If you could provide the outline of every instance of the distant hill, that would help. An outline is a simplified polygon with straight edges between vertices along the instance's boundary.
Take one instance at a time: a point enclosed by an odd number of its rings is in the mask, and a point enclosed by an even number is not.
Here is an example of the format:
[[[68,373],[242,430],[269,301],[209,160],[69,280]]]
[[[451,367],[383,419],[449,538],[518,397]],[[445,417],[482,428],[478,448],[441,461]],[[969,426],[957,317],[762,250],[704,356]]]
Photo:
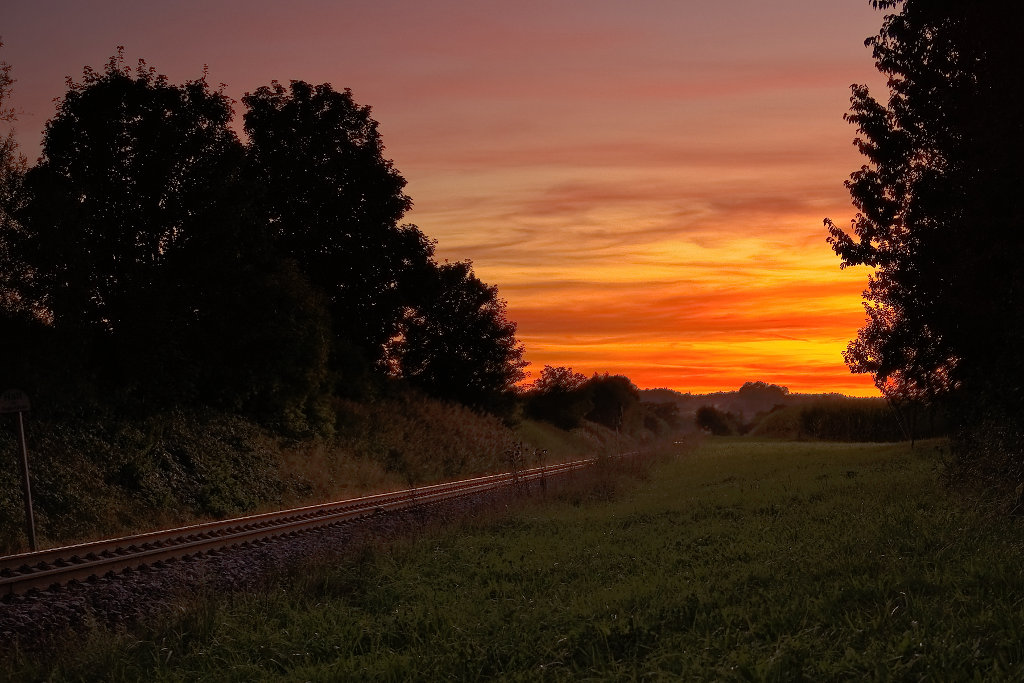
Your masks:
[[[809,394],[790,393],[788,387],[756,381],[746,383],[735,391],[702,394],[684,393],[664,388],[649,389],[641,390],[641,400],[654,403],[675,403],[683,415],[691,415],[704,406],[710,406],[726,413],[732,413],[748,421],[761,414],[770,412],[774,409],[829,399],[841,399],[850,398],[837,393]]]
[[[747,382],[736,391],[702,394],[682,393],[665,388],[641,390],[641,401],[676,404],[683,420],[693,420],[696,425],[717,434],[748,434],[759,437],[798,439],[819,439],[839,441],[893,441],[942,435],[947,432],[943,415],[932,407],[891,405],[883,398],[849,397],[838,393],[804,394],[789,393],[788,388],[763,382]],[[710,411],[697,412],[703,408],[714,409]]]

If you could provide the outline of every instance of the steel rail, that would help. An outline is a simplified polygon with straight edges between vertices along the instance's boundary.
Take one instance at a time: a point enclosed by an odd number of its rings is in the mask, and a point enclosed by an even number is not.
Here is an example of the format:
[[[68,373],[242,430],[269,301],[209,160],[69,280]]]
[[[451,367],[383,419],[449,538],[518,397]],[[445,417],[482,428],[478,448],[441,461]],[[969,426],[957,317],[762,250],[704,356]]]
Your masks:
[[[595,458],[576,461],[437,484],[272,512],[54,548],[45,550],[0,557],[0,595],[22,593],[32,589],[44,589],[78,580],[152,566],[178,558],[186,558],[265,540],[289,536],[314,528],[333,525],[379,512],[422,505],[567,473],[594,464]]]

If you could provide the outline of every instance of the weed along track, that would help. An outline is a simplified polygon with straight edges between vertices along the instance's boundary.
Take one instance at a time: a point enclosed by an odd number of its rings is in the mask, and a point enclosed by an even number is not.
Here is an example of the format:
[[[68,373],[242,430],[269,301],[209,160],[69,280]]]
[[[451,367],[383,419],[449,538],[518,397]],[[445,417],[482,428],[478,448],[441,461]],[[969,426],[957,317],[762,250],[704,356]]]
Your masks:
[[[383,512],[424,506],[566,474],[594,464],[595,458],[420,487],[323,504],[196,525],[9,556],[0,558],[0,595],[20,594],[33,589],[46,589],[92,578],[115,575],[126,570],[159,569],[168,562],[220,552],[233,548],[294,537],[302,532],[340,524]]]

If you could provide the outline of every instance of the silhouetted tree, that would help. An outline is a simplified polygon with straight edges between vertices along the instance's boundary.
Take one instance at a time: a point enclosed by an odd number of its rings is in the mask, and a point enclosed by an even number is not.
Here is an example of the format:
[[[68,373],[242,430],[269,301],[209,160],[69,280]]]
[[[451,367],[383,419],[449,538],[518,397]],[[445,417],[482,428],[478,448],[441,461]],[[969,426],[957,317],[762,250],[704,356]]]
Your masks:
[[[27,203],[18,213],[21,226],[12,245],[27,267],[19,292],[58,338],[60,353],[51,360],[81,377],[97,371],[99,379],[134,397],[140,407],[199,400],[251,411],[265,417],[271,412],[301,411],[320,390],[326,371],[326,341],[330,333],[322,303],[296,267],[276,254],[250,208],[250,193],[242,178],[243,147],[229,127],[232,111],[229,99],[200,80],[176,85],[141,62],[135,70],[125,67],[120,50],[101,73],[86,67],[81,82],[73,82],[45,131],[41,161],[26,174]]]
[[[0,333],[49,350],[61,371],[117,390],[135,405],[156,407],[196,400],[252,414],[293,431],[306,429],[327,393],[371,368],[394,371],[429,392],[487,410],[499,410],[523,375],[523,350],[496,289],[477,280],[468,262],[439,265],[433,259],[434,243],[415,227],[398,224],[412,202],[402,193],[405,181],[382,155],[383,146],[368,107],[356,106],[350,92],[293,81],[288,89],[275,82],[244,97],[249,145],[244,148],[230,128],[231,102],[202,79],[177,86],[141,61],[135,70],[125,67],[121,49],[102,72],[86,67],[81,82],[72,81],[46,129],[40,163],[23,175],[9,144],[0,153]],[[0,115],[11,83],[6,65],[0,67]]]
[[[586,384],[593,407],[586,415],[586,419],[603,425],[611,429],[621,429],[625,422],[626,417],[632,409],[639,406],[639,390],[627,376],[605,374],[601,375],[595,374]]]
[[[153,288],[161,285],[160,271],[196,233],[212,229],[205,219],[223,195],[224,180],[233,176],[242,148],[227,125],[231,117],[230,102],[223,94],[211,91],[201,79],[178,87],[141,62],[133,74],[118,53],[101,73],[86,67],[81,83],[73,82],[47,127],[40,162],[29,171],[26,181],[32,199],[21,216],[30,240],[26,250],[36,277],[34,296],[51,314],[55,325],[91,333],[118,334],[150,305]]]
[[[852,371],[873,373],[877,385],[889,396],[927,398],[952,392],[961,397],[966,426],[994,420],[1015,434],[1006,441],[1019,443],[1024,377],[1024,232],[1024,92],[1020,85],[1024,59],[1019,43],[1019,3],[1003,0],[981,3],[946,0],[874,0],[874,7],[900,10],[885,17],[879,34],[868,40],[879,70],[888,77],[889,104],[878,102],[863,85],[853,86],[852,109],[846,118],[858,127],[857,147],[870,161],[846,181],[858,212],[848,233],[826,219],[832,245],[845,266],[863,264],[873,268],[865,295],[868,321],[845,354]]]
[[[26,165],[24,157],[19,153],[13,129],[9,127],[0,139],[0,315],[9,316],[23,308],[18,285],[19,279],[27,275],[25,266],[18,262],[12,247],[18,227],[14,216],[23,200],[22,183]],[[9,123],[15,120],[15,110],[8,103],[14,81],[11,75],[11,66],[4,61],[0,61],[0,121]],[[0,41],[0,49],[4,43]]]
[[[331,389],[330,356],[332,352],[330,319],[322,294],[312,286],[292,261],[264,259],[253,263],[238,264],[230,270],[230,278],[197,298],[200,315],[198,327],[202,334],[192,336],[198,346],[192,355],[202,362],[196,373],[199,393],[213,404],[255,416],[262,422],[292,433],[302,433],[320,427],[319,402]]]
[[[783,401],[790,393],[788,387],[771,384],[766,383],[762,381],[747,381],[738,389],[738,394],[743,397],[755,397],[767,401],[774,400]]]
[[[594,408],[587,385],[587,377],[567,367],[546,365],[542,370],[537,380],[532,383],[527,391],[525,409],[529,417],[549,422],[562,429],[568,430],[579,426],[585,415]]]
[[[644,414],[644,427],[653,433],[658,434],[670,431],[676,431],[685,427],[677,402],[641,402],[640,406]]]
[[[24,282],[29,279],[31,274],[17,248],[22,236],[21,228],[15,217],[25,199],[23,188],[26,160],[19,152],[12,125],[2,132],[0,139],[0,357],[6,359],[4,370],[0,375],[0,383],[20,387],[33,393],[37,387],[32,380],[33,370],[39,366],[38,359],[44,355],[49,340],[43,325],[29,301],[24,298]],[[11,74],[11,65],[0,60],[0,122],[11,124],[17,119],[15,109],[8,104],[15,80]]]
[[[20,186],[26,162],[23,156],[19,153],[13,129],[9,128],[0,139],[0,229],[6,229],[12,218],[12,213],[16,210],[20,193]],[[15,109],[8,104],[14,82],[11,72],[11,66],[4,61],[0,61],[0,122],[11,123],[16,119]],[[0,49],[4,44],[0,39]]]
[[[775,408],[786,404],[790,392],[787,387],[766,383],[762,381],[748,381],[743,384],[729,402],[730,410],[736,411],[743,417],[750,419],[756,415],[768,412]]]
[[[724,412],[712,406],[702,406],[696,411],[695,420],[698,428],[705,430],[716,436],[724,436],[735,435],[741,431],[737,418],[731,413]]]
[[[524,375],[523,347],[515,337],[516,325],[507,319],[505,302],[499,298],[497,288],[485,284],[476,277],[469,262],[456,262],[437,265],[433,276],[421,292],[419,304],[408,312],[402,326],[402,334],[390,347],[392,362],[399,375],[433,395],[458,401],[469,406],[500,413],[506,406],[503,399],[513,392],[516,384]]]
[[[537,380],[531,383],[530,390],[545,394],[570,392],[581,388],[587,381],[587,377],[581,373],[574,372],[571,367],[545,365],[541,371]]]
[[[358,347],[370,363],[379,364],[384,360],[386,344],[398,334],[403,316],[433,265],[433,243],[417,227],[398,225],[412,202],[403,192],[405,180],[383,156],[384,147],[369,107],[357,105],[348,89],[338,93],[330,84],[315,85],[293,80],[287,88],[275,81],[243,97],[245,129],[250,138],[248,150],[253,181],[259,188],[258,214],[268,227],[279,249],[297,262],[301,271],[326,295],[335,334]]]

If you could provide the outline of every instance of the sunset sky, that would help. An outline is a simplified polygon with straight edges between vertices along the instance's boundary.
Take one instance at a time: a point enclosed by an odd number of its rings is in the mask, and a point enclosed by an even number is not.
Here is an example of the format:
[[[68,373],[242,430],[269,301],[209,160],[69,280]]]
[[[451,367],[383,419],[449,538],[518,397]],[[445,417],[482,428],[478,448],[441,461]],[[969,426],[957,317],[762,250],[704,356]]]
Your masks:
[[[211,84],[223,83],[233,99],[272,81],[298,79],[352,89],[356,102],[372,106],[387,148],[416,206],[406,219],[437,240],[439,258],[473,260],[478,277],[499,287],[536,374],[545,364],[572,366],[576,371],[627,374],[637,385],[700,392],[734,389],[749,379],[780,383],[795,391],[875,395],[870,377],[850,375],[840,354],[864,318],[860,297],[868,273],[862,269],[843,270],[825,241],[824,216],[844,225],[854,213],[842,181],[864,162],[850,143],[856,131],[844,121],[852,82],[868,83],[879,95],[882,82],[862,41],[879,28],[883,16],[865,0],[559,0],[533,1],[294,0],[288,3],[257,0],[150,2],[12,1],[0,18],[1,58],[13,66],[18,139],[30,162],[38,156],[42,131],[69,76],[78,77],[86,64],[100,69],[119,44],[131,64],[141,57],[176,83],[200,77],[206,64]]]

